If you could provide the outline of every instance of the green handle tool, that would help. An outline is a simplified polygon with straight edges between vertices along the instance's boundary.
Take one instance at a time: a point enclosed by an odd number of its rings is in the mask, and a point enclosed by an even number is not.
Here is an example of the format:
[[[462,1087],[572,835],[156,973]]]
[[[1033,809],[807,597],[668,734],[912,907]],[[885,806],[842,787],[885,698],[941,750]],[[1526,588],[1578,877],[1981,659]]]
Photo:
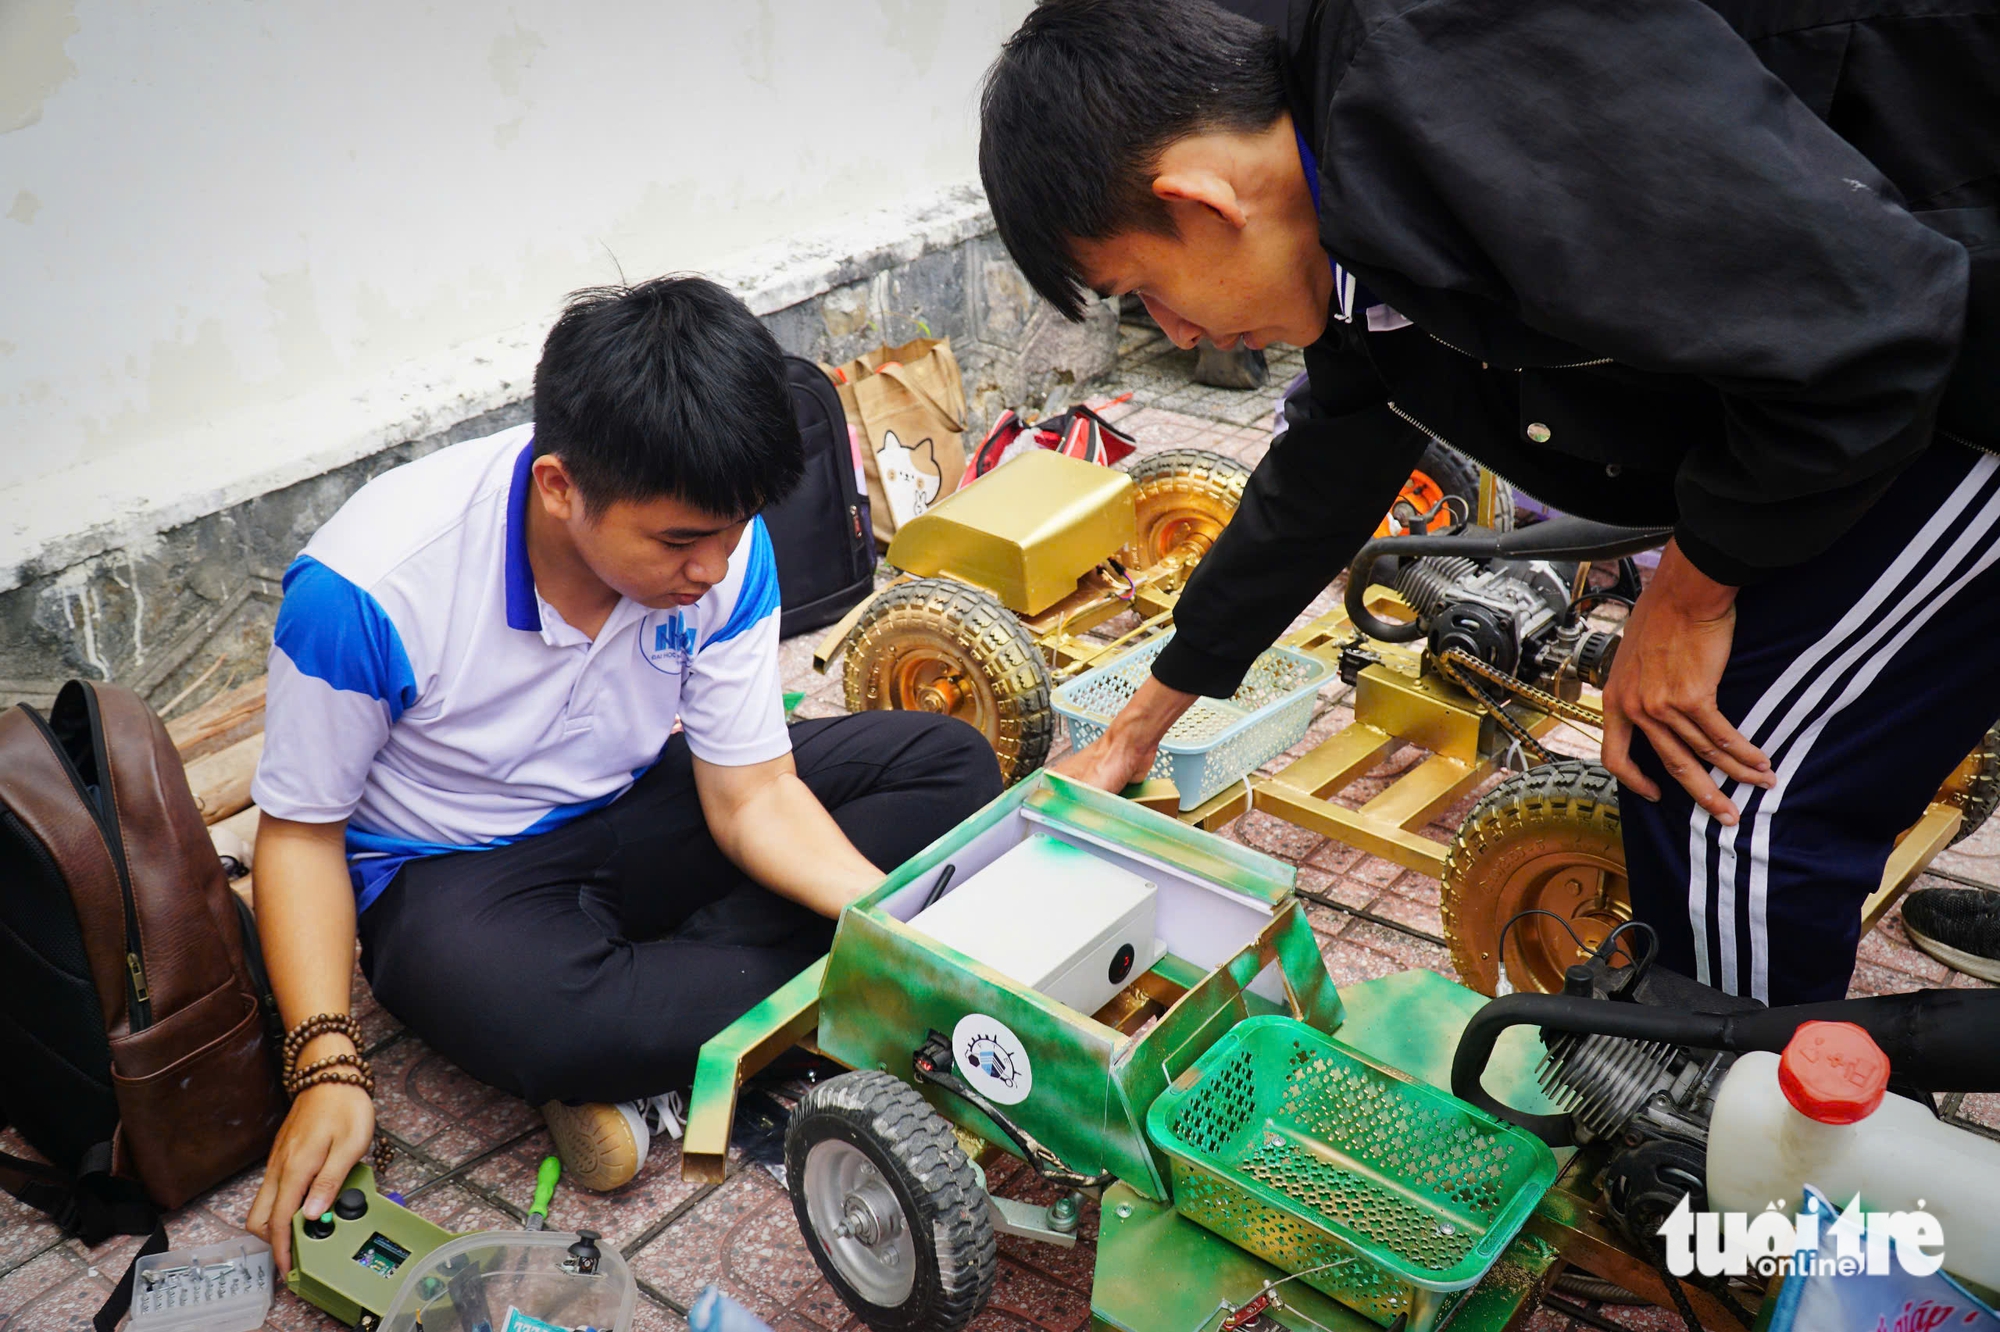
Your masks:
[[[547,1214],[561,1171],[560,1157],[549,1155],[544,1158],[538,1169],[537,1182],[527,1221],[527,1230],[540,1230],[545,1227]]]

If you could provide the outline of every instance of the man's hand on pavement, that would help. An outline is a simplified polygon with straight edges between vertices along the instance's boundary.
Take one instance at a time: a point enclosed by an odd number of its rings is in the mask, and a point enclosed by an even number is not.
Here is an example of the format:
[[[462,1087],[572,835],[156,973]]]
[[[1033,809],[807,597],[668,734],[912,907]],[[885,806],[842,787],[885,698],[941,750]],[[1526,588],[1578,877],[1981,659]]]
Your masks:
[[[1670,542],[1663,552],[1657,573],[1629,616],[1604,694],[1605,728],[1602,755],[1604,766],[1625,785],[1651,801],[1660,798],[1660,788],[1640,771],[1629,752],[1634,728],[1645,735],[1667,771],[1716,820],[1728,826],[1738,822],[1738,810],[1717,786],[1710,770],[1741,783],[1769,787],[1776,781],[1769,760],[1724,717],[1717,705],[1717,688],[1733,643],[1735,589],[1707,578]]]

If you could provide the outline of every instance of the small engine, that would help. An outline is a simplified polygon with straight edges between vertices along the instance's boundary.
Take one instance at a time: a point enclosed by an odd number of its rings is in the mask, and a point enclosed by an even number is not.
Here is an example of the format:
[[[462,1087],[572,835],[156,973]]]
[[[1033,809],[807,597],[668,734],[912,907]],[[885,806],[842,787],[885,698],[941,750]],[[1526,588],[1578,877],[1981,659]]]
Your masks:
[[[1468,1022],[1453,1060],[1452,1093],[1556,1146],[1583,1145],[1601,1161],[1600,1182],[1609,1214],[1638,1253],[1654,1249],[1661,1224],[1685,1195],[1693,1211],[1707,1211],[1707,1149],[1717,1093],[1741,1052],[1781,1052],[1804,1022],[1846,1022],[1863,1027],[1891,1062],[1891,1090],[1925,1101],[1930,1093],[2000,1089],[2000,1046],[1992,1038],[2000,1019],[2000,991],[1938,990],[1774,1008],[1712,988],[1653,963],[1651,946],[1631,965],[1611,966],[1620,937],[1630,931],[1650,936],[1648,927],[1633,921],[1614,930],[1587,961],[1569,966],[1561,994],[1514,993],[1490,1001]],[[1516,1025],[1539,1027],[1546,1052],[1537,1080],[1560,1114],[1534,1114],[1506,1105],[1487,1092],[1480,1081],[1499,1035]]]
[[[1735,1053],[1686,1047],[1664,1040],[1635,1040],[1615,1036],[1545,1029],[1546,1056],[1536,1073],[1546,1096],[1571,1116],[1577,1144],[1602,1143],[1607,1150],[1601,1183],[1608,1211],[1628,1238],[1644,1249],[1684,1195],[1695,1210],[1706,1210],[1706,1152],[1714,1095],[1736,1058]],[[1610,968],[1595,960],[1573,970],[1567,993],[1599,999],[1620,998],[1659,1008],[1728,1012],[1761,1008],[1755,1001],[1736,998],[1663,969]]]
[[[1506,559],[1483,562],[1461,556],[1433,555],[1403,561],[1394,576],[1394,587],[1416,613],[1434,659],[1454,648],[1499,671],[1574,701],[1583,684],[1602,685],[1620,641],[1615,634],[1590,630],[1573,608],[1589,568],[1587,562]]]

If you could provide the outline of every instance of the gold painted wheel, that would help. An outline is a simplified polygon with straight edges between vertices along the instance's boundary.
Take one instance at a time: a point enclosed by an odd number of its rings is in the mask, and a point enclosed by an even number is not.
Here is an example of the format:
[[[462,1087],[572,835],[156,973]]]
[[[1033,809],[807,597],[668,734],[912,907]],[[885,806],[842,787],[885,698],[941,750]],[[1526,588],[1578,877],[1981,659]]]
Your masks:
[[[1984,734],[1980,743],[1954,771],[1940,789],[1937,799],[1956,804],[1962,812],[1961,825],[1951,841],[1955,844],[1970,836],[1984,824],[2000,803],[2000,721]]]
[[[1191,565],[1205,555],[1236,512],[1251,470],[1230,457],[1205,449],[1171,449],[1139,459],[1127,469],[1137,488],[1137,537],[1120,552],[1119,559],[1130,570],[1146,569],[1178,553]]]
[[[989,592],[947,579],[919,579],[887,589],[868,606],[849,641],[844,668],[845,701],[849,711],[890,710],[923,711],[956,717],[978,728],[997,752],[1003,780],[1010,784],[1040,767],[1048,753],[1054,729],[1050,676],[1041,654],[1019,621]]]
[[[1615,779],[1600,765],[1580,760],[1559,760],[1507,778],[1479,801],[1463,823],[1448,852],[1442,890],[1444,926],[1454,965],[1466,985],[1492,995],[1501,974],[1501,933],[1509,920],[1529,908],[1547,911],[1567,922],[1583,943],[1580,949],[1562,925],[1546,916],[1525,916],[1506,933],[1504,962],[1507,979],[1516,991],[1560,991],[1565,968],[1587,956],[1615,927],[1631,917]]]

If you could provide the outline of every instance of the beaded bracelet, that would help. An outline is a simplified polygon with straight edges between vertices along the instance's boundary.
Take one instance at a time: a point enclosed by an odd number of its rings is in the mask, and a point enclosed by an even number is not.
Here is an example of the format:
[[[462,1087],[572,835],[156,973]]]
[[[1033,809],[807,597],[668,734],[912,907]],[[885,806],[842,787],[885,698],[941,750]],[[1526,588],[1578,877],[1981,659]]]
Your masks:
[[[285,1037],[281,1053],[281,1067],[291,1069],[306,1044],[321,1035],[336,1033],[346,1035],[358,1050],[364,1042],[364,1036],[358,1022],[350,1014],[322,1013],[307,1018],[293,1027]]]
[[[331,1084],[356,1086],[372,1097],[374,1092],[374,1080],[371,1074],[353,1072],[340,1068],[325,1068],[315,1073],[301,1077],[291,1084],[290,1091],[294,1098],[310,1087]]]
[[[365,1058],[356,1053],[339,1052],[289,1072],[285,1078],[285,1085],[289,1093],[296,1096],[297,1091],[310,1084],[308,1080],[318,1073],[344,1065],[351,1067],[362,1077],[372,1080],[372,1068]]]

